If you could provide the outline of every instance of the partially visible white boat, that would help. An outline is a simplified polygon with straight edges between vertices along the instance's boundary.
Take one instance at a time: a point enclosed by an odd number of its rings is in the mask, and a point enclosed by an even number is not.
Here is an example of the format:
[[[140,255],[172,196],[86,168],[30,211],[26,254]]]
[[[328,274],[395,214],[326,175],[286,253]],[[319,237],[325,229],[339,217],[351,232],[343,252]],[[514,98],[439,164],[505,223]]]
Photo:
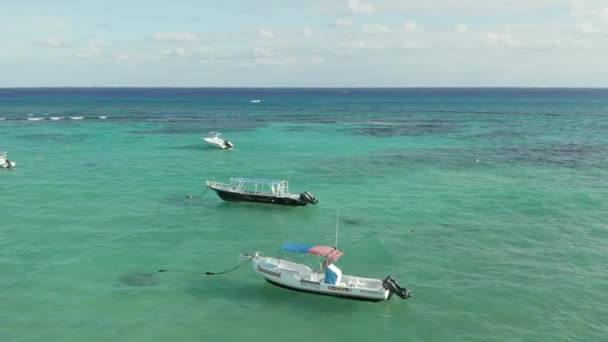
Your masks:
[[[342,256],[343,252],[334,247],[293,243],[289,243],[281,247],[282,251],[317,255],[325,258],[321,270],[313,270],[309,266],[282,258],[261,256],[259,252],[242,255],[242,258],[251,259],[254,271],[260,275],[271,284],[292,290],[367,301],[380,301],[390,299],[393,293],[403,299],[408,299],[412,295],[409,290],[398,285],[394,278],[389,275],[384,279],[378,279],[343,275],[340,269],[332,264]]]
[[[259,99],[254,99],[250,100],[250,103],[259,103],[262,101]]]
[[[12,168],[16,166],[16,162],[8,160],[7,153],[6,151],[0,151],[0,167],[5,168]]]
[[[222,138],[221,137],[222,133],[216,132],[209,132],[210,136],[202,139],[206,142],[211,146],[222,149],[229,149],[234,147],[233,143],[229,141]]]

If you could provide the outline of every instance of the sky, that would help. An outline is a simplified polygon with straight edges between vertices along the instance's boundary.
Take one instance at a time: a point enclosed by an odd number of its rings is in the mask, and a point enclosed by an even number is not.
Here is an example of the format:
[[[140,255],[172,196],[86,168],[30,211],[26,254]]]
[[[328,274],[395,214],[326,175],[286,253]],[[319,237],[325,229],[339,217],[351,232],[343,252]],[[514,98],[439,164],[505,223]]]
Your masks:
[[[608,87],[608,0],[270,0],[177,0],[169,1],[147,0],[0,0],[0,87],[104,86],[231,87],[479,87]]]

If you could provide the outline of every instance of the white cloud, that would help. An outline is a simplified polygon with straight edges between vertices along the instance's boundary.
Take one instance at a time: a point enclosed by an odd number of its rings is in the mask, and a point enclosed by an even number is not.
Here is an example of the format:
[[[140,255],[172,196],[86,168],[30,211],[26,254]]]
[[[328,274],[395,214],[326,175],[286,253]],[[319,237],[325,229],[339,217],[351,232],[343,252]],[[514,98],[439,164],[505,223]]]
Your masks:
[[[419,41],[406,41],[401,44],[402,49],[403,48],[408,49],[416,49],[429,47],[429,45],[430,44]]]
[[[173,49],[166,49],[161,51],[161,53],[163,56],[174,57],[182,57],[186,56],[187,53],[185,49],[181,48],[175,48]]]
[[[494,32],[487,32],[485,35],[486,42],[492,46],[509,47],[513,47],[520,46],[521,42],[517,39],[509,32],[504,32],[500,33]]]
[[[313,64],[321,64],[325,63],[325,59],[321,57],[311,57],[310,59],[309,57],[309,62]]]
[[[338,46],[349,49],[361,49],[378,50],[385,49],[386,45],[374,42],[370,42],[362,41],[358,40],[360,41],[340,41],[338,42]]]
[[[167,42],[195,42],[200,40],[199,35],[189,32],[157,32],[152,35],[152,39],[156,41]]]
[[[455,31],[459,33],[464,33],[469,31],[469,29],[467,25],[460,23],[461,24],[457,24],[454,28]]]
[[[403,27],[405,31],[410,32],[415,32],[419,30],[420,28],[415,22],[411,21],[406,21],[403,23]]]
[[[56,38],[49,38],[39,43],[35,43],[35,45],[48,47],[57,48],[62,48],[70,46],[71,44],[64,40]]]
[[[571,0],[495,0],[491,1],[473,0],[435,0],[431,1],[427,0],[385,0],[377,4],[376,12],[396,14],[394,13],[434,15],[472,16],[482,16],[503,15],[507,14],[528,12],[560,3],[566,3]]]
[[[608,34],[608,7],[602,7],[598,6],[592,2],[575,1],[574,6],[571,12],[576,21],[574,25],[574,30],[579,33],[587,35]]]
[[[265,65],[279,65],[296,64],[297,60],[295,57],[286,57],[279,53],[278,54],[270,50],[265,49],[257,47],[253,49],[253,59],[256,64]]]
[[[600,33],[600,29],[595,25],[591,22],[585,21],[586,22],[581,22],[576,25],[577,30],[583,33],[587,34],[591,34]]]
[[[349,11],[355,14],[367,14],[372,12],[375,10],[374,6],[369,3],[357,0],[349,0],[348,3],[348,7]]]
[[[391,30],[388,26],[380,24],[365,24],[361,27],[364,33],[379,34],[387,34],[391,32]]]
[[[258,35],[263,38],[271,39],[275,38],[275,34],[270,30],[262,28],[258,30]]]
[[[254,48],[253,49],[253,56],[255,63],[260,64],[265,64],[269,65],[278,64],[278,60],[277,60],[275,55],[272,51],[262,48],[256,47]]]
[[[345,18],[337,18],[335,21],[335,25],[342,28],[351,27],[352,25],[352,20]]]
[[[75,56],[80,59],[84,59],[89,60],[98,58],[102,57],[103,53],[104,52],[102,48],[95,44],[89,44],[88,46],[79,50],[75,53]]]

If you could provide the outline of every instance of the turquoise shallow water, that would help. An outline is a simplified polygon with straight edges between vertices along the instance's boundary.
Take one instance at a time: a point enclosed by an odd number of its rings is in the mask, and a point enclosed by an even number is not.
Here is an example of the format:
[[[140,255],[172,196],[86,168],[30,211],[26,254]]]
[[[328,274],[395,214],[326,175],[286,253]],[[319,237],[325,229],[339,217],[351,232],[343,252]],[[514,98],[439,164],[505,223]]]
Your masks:
[[[0,304],[0,341],[88,341],[245,340],[306,340],[327,337],[337,341],[407,340],[601,340],[608,334],[608,295],[605,289],[608,278],[608,90],[502,89],[324,89],[6,89],[0,95],[0,145],[18,165],[14,170],[0,170]],[[411,300],[365,303],[286,291],[267,284],[248,267],[217,277],[180,273],[149,274],[161,268],[200,271],[222,271],[235,265],[241,252],[261,251],[272,256],[283,242],[333,244],[337,208],[340,212],[340,247],[347,252],[338,264],[346,274],[383,277],[390,273],[414,292]],[[312,191],[321,202],[315,207],[294,208],[224,202],[201,186],[205,179],[227,180],[231,177],[287,178],[293,192]],[[200,139],[208,132],[220,130],[237,145],[231,152],[207,148]],[[84,120],[47,120],[52,116],[84,116]],[[248,103],[253,97],[262,99],[260,104]],[[47,119],[28,122],[28,116]]]

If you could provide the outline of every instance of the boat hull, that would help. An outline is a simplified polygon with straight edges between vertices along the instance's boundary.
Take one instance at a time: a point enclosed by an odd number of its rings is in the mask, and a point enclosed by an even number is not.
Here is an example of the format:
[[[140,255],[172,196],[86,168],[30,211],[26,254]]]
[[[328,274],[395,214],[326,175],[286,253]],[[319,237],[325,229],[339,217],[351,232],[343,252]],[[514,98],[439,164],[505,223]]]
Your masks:
[[[12,161],[10,161],[0,160],[0,167],[5,168],[12,168],[16,166],[16,162]]]
[[[232,147],[232,146],[227,144],[225,140],[217,137],[213,137],[211,138],[203,138],[203,139],[209,146],[221,149],[228,149]]]
[[[387,299],[385,298],[372,298],[355,296],[351,296],[343,294],[316,291],[302,288],[298,288],[294,287],[284,284],[265,278],[267,282],[275,286],[289,290],[300,292],[315,294],[327,296],[338,297],[338,298],[354,300],[372,302],[377,302],[382,301]]]
[[[273,285],[295,291],[317,294],[355,300],[377,302],[385,300],[389,298],[389,291],[383,288],[380,280],[347,276],[343,277],[349,279],[346,283],[332,284],[323,283],[318,274],[305,265],[295,263],[280,259],[265,257],[255,257],[253,264],[254,271],[262,276],[267,281]],[[377,284],[370,286],[363,286],[353,283],[357,279]]]
[[[220,198],[226,201],[241,202],[250,202],[270,204],[292,206],[304,206],[308,204],[306,203],[294,198],[288,197],[283,197],[260,195],[248,194],[226,191],[218,189],[211,188],[217,193]]]

